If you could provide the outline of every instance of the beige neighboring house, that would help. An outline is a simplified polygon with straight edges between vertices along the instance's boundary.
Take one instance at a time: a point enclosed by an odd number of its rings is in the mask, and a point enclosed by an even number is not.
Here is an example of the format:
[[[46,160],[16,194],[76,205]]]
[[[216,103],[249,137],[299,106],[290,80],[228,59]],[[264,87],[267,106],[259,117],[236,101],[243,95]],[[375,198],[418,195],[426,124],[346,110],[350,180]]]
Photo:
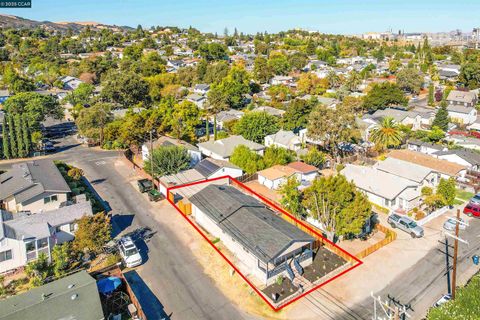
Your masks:
[[[67,195],[71,190],[60,172],[52,160],[36,160],[17,164],[14,164],[10,170],[0,175],[0,200],[1,208],[8,211],[13,212],[29,211],[34,213],[58,209],[67,202]]]
[[[12,271],[24,266],[29,262],[38,258],[40,253],[45,253],[50,259],[50,254],[54,246],[74,239],[74,234],[77,229],[77,225],[76,221],[86,215],[92,215],[92,209],[90,201],[84,199],[75,204],[40,213],[32,213],[26,212],[16,213],[0,210],[0,274]]]
[[[274,146],[294,151],[299,151],[302,147],[302,142],[299,136],[295,135],[292,131],[279,130],[277,133],[269,135],[265,137],[265,146],[269,147]]]

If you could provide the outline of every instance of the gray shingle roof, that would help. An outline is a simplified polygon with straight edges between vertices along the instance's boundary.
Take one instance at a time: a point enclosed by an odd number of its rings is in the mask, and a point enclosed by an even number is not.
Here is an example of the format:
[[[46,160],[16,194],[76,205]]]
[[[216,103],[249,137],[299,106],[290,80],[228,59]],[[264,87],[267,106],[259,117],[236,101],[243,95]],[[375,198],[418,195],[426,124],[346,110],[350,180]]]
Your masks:
[[[52,232],[51,228],[73,222],[79,219],[85,215],[92,215],[92,210],[90,201],[85,201],[53,210],[35,214],[23,213],[19,213],[12,215],[4,215],[1,223],[4,228],[4,236],[6,237],[20,240],[26,238],[43,238],[51,236]]]
[[[5,199],[11,196],[14,196],[17,202],[20,203],[44,192],[57,192],[66,193],[71,191],[68,185],[52,160],[36,160],[34,161],[21,163],[12,165],[12,169],[0,175],[0,199]]]
[[[464,149],[451,149],[453,150],[439,151],[434,153],[435,156],[439,156],[455,154],[469,163],[473,165],[479,165],[480,163],[480,155],[476,152]]]
[[[451,90],[446,100],[455,102],[460,103],[472,103],[474,102],[476,98],[476,94],[475,92],[467,91]]]
[[[11,320],[33,320],[42,319],[97,320],[104,319],[101,303],[95,279],[90,276],[85,270],[79,272],[30,290],[24,293],[0,301],[0,319]]]
[[[294,242],[313,242],[314,238],[278,216],[272,211],[267,208],[264,204],[252,197],[245,194],[231,186],[221,185],[209,185],[190,198],[191,203],[212,219],[220,228],[231,236],[245,247],[259,259],[266,263],[270,261],[279,255]]]
[[[241,136],[235,136],[235,135],[227,138],[214,141],[211,140],[206,142],[200,143],[197,146],[206,149],[212,152],[225,158],[230,157],[236,147],[240,145],[244,145],[251,149],[255,151],[264,150],[265,146],[246,139]]]

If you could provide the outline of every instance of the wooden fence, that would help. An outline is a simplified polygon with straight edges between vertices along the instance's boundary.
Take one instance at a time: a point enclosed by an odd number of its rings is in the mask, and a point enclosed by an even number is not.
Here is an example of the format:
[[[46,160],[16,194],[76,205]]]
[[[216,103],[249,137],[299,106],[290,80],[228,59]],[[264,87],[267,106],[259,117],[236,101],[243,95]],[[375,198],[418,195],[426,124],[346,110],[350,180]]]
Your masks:
[[[384,233],[385,234],[385,238],[378,242],[363,250],[356,254],[356,257],[360,259],[364,258],[395,240],[397,236],[396,232],[382,225],[378,224],[377,223],[376,228],[377,230]]]

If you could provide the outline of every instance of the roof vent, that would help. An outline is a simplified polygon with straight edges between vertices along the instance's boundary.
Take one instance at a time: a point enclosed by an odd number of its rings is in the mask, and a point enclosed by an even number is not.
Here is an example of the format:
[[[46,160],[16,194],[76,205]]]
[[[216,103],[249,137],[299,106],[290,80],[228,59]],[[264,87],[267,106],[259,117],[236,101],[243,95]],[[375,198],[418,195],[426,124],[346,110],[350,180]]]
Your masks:
[[[71,300],[74,300],[78,298],[78,294],[76,293],[72,295],[71,296]]]

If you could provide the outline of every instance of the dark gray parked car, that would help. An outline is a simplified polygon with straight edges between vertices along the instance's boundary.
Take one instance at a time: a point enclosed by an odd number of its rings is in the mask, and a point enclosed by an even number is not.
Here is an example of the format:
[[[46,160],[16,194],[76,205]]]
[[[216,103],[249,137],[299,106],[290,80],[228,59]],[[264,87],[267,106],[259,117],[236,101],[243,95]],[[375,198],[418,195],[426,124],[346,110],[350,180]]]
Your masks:
[[[405,216],[393,213],[388,218],[388,222],[391,226],[393,228],[398,228],[408,233],[413,237],[411,238],[419,238],[423,236],[424,235],[424,231],[422,227],[418,225],[415,221]]]

